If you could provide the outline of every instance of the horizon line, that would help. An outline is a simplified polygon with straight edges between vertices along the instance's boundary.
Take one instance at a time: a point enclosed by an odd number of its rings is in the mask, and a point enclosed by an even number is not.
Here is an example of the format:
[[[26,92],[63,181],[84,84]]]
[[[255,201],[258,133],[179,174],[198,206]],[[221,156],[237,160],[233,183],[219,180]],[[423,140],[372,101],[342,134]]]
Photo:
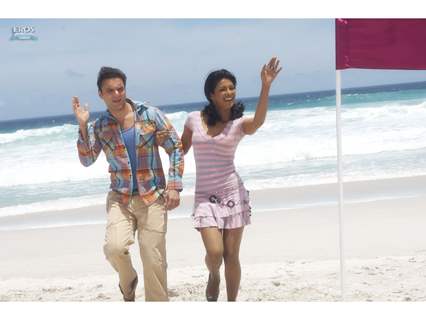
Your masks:
[[[426,88],[426,80],[424,81],[416,81],[410,82],[392,83],[384,84],[367,86],[342,88],[342,93],[344,94],[351,90],[360,89],[383,88],[390,87],[398,85],[402,85],[419,84],[424,83]],[[74,114],[70,113],[68,114],[57,114],[45,116],[38,117],[22,118],[16,118],[5,120],[1,120],[0,123],[27,120],[33,120],[53,117],[64,116],[69,116]],[[286,96],[299,95],[309,93],[316,93],[335,92],[336,89],[328,89],[312,91],[304,91],[281,94],[270,95],[270,97]],[[187,102],[172,104],[165,104],[153,105],[158,108],[163,107],[167,109],[167,107],[172,107],[182,105],[194,104],[201,103],[205,103],[205,101],[195,101],[191,102]],[[248,100],[258,99],[258,96],[251,96],[249,97],[242,97],[238,98]],[[104,111],[95,111],[92,113],[99,113]]]

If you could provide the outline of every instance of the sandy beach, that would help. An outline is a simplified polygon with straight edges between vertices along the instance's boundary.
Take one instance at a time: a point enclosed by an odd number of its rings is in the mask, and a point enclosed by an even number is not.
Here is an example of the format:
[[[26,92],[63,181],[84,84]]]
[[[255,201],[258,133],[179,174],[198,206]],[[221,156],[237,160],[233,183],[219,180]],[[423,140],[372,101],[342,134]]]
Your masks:
[[[242,277],[239,301],[340,301],[338,216],[335,184],[295,188],[254,191],[251,196],[253,205],[252,225],[246,228],[241,248]],[[426,224],[426,177],[416,177],[349,183],[345,184],[344,227],[344,243],[346,264],[345,301],[426,301],[426,234],[423,229]],[[0,231],[0,240],[3,245],[0,251],[0,301],[121,301],[116,274],[103,256],[102,247],[104,235],[104,224],[100,224]],[[193,229],[189,218],[169,219],[167,239],[169,292],[171,301],[204,301],[204,292],[208,272],[203,264],[204,249],[198,232]],[[75,216],[91,213],[100,217],[105,214],[103,206],[71,210]],[[134,264],[141,276],[142,268],[136,244],[131,249]],[[2,227],[18,223],[26,217],[9,217],[0,220]],[[220,300],[226,301],[225,283],[222,269],[222,276]],[[137,301],[144,301],[142,280],[137,289]],[[181,210],[191,207],[191,197],[184,199]]]

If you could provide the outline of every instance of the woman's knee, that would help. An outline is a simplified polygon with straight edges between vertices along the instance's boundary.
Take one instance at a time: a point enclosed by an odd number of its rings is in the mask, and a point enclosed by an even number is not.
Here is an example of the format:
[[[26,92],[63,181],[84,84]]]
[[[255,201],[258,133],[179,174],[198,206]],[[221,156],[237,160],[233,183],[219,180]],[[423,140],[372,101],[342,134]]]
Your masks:
[[[211,249],[207,250],[207,258],[209,261],[209,262],[219,266],[221,265],[223,256],[223,250],[219,248],[214,248],[216,249]]]
[[[231,265],[239,264],[239,251],[233,251],[225,250],[223,257],[224,259],[224,263],[227,264],[233,264]]]

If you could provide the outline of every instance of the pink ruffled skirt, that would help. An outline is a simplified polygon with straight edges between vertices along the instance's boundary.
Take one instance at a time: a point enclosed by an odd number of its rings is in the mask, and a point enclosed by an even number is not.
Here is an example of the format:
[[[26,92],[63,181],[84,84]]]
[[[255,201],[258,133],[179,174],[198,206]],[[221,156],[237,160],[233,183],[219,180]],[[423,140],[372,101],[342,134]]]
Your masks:
[[[212,192],[209,194],[195,194],[195,200],[193,214],[192,213],[193,224],[196,229],[211,227],[216,227],[219,229],[231,229],[240,228],[250,224],[251,210],[248,191],[241,185],[236,191],[223,194],[218,191]]]

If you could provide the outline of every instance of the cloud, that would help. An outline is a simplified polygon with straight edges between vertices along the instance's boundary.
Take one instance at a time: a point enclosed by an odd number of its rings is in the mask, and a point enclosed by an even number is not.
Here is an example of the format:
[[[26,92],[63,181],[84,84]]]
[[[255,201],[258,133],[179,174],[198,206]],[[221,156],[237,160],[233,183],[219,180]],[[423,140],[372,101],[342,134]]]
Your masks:
[[[85,74],[81,73],[78,72],[70,69],[67,69],[65,72],[66,75],[71,78],[81,78],[85,77]]]

